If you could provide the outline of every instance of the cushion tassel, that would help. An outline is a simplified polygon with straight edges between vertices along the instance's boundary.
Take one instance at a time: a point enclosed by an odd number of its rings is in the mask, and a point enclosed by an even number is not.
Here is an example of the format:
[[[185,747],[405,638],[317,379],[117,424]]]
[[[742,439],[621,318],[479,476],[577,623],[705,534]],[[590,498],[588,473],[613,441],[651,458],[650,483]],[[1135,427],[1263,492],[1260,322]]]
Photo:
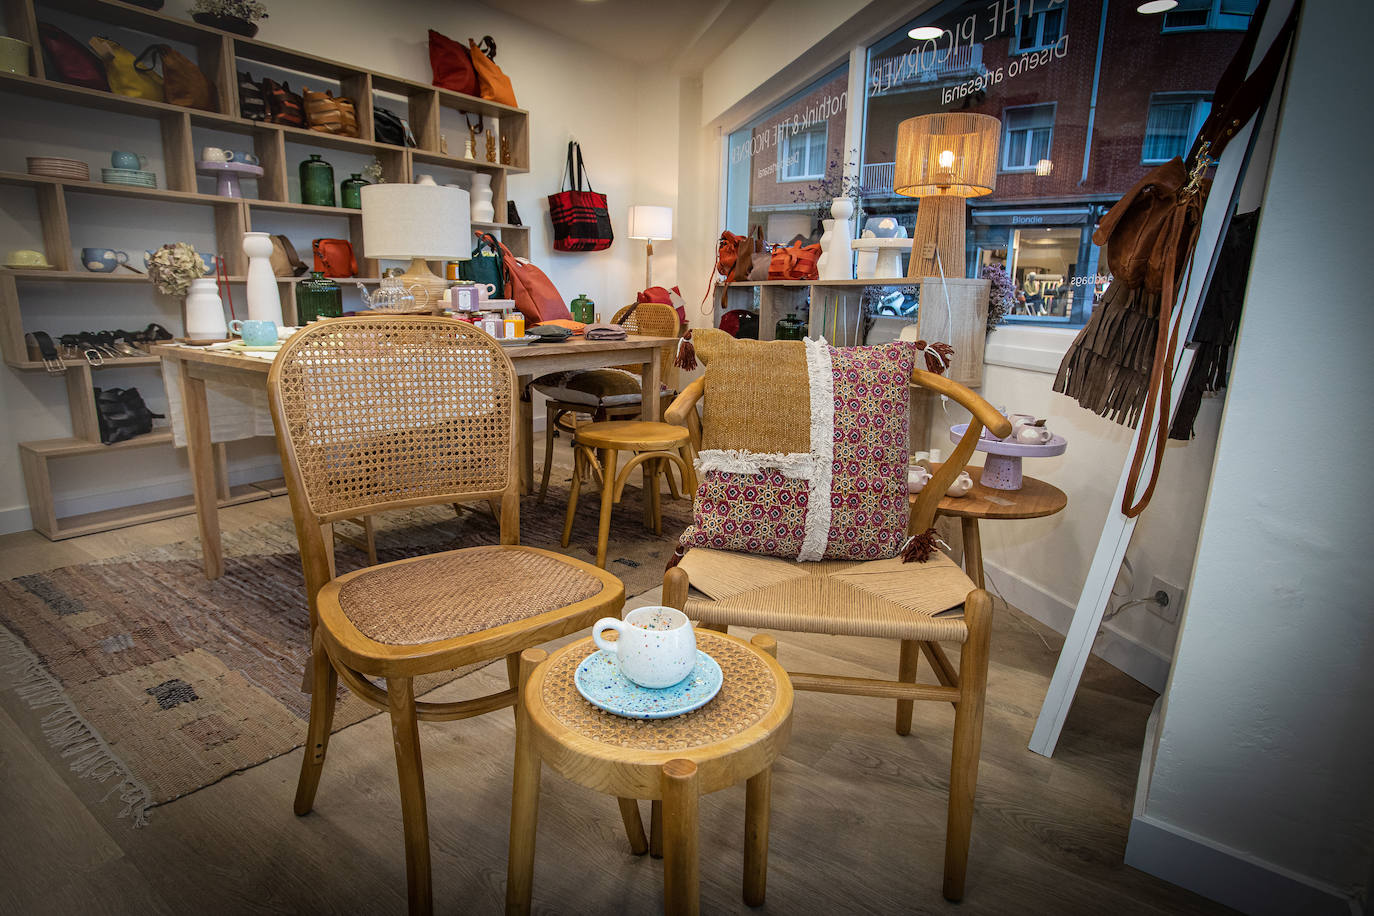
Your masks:
[[[697,367],[694,345],[691,341],[692,332],[690,328],[679,340],[677,351],[674,361],[674,365],[679,368],[690,371]]]
[[[950,365],[955,351],[951,345],[943,342],[936,342],[928,344],[925,340],[916,340],[916,348],[923,352],[927,370],[938,375],[943,375]]]
[[[915,562],[922,563],[927,562],[936,551],[938,540],[936,529],[932,527],[920,534],[909,537],[901,553],[903,563]]]
[[[682,560],[685,555],[686,549],[681,543],[676,548],[665,567],[665,572],[677,566]]]

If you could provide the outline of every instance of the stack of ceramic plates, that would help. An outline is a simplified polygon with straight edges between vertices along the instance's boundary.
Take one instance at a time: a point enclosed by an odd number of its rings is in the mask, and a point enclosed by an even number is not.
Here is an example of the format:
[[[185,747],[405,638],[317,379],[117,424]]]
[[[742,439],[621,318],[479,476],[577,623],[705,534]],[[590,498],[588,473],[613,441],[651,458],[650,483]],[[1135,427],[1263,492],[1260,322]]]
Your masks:
[[[102,179],[104,183],[125,185],[137,187],[152,188],[157,188],[157,180],[154,172],[142,170],[111,168],[102,168]]]
[[[72,159],[48,157],[27,157],[28,172],[33,175],[63,179],[86,181],[90,181],[90,169],[86,162]]]

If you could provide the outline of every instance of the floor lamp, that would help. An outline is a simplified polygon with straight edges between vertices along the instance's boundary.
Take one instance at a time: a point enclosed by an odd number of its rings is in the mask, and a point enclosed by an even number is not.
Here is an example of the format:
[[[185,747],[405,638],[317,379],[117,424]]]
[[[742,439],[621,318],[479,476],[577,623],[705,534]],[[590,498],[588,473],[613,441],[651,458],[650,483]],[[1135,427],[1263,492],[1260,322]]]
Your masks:
[[[969,113],[941,113],[914,117],[899,123],[893,188],[896,194],[920,198],[907,277],[915,279],[939,275],[941,267],[945,277],[961,278],[965,276],[965,199],[991,194],[996,185],[998,146],[1002,122],[993,116]]]
[[[653,241],[671,239],[673,211],[671,207],[640,205],[629,207],[629,238],[647,240],[645,290],[652,286],[652,267]]]
[[[416,304],[437,307],[450,283],[430,270],[427,260],[464,260],[471,257],[472,236],[469,192],[463,189],[411,183],[383,183],[365,186],[361,191],[363,248],[365,257],[373,259],[411,260],[400,280],[407,289],[417,288],[425,293],[427,302]]]

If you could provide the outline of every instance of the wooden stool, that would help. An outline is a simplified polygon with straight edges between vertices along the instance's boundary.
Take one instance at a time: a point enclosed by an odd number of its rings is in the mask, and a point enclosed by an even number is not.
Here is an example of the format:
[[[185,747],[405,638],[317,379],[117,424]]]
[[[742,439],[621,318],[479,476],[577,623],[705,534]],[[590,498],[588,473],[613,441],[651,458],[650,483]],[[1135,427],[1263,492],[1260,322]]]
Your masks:
[[[670,916],[699,913],[697,814],[699,796],[747,780],[743,900],[750,906],[762,905],[765,899],[772,764],[790,736],[793,691],[787,674],[774,658],[776,644],[770,636],[755,636],[752,644],[728,635],[698,629],[698,647],[718,662],[724,675],[721,691],[700,710],[674,718],[647,721],[618,717],[595,708],[579,694],[572,679],[577,666],[597,649],[590,637],[561,648],[551,656],[539,649],[524,650],[520,659],[520,686],[506,905],[507,914],[530,912],[541,761],[572,782],[618,797],[632,852],[639,856],[651,848],[664,857],[665,912]],[[652,838],[647,844],[636,798],[653,801]]]
[[[667,474],[671,483],[670,461],[678,466],[687,494],[696,490],[689,433],[687,428],[660,422],[638,421],[609,421],[577,426],[573,447],[575,462],[561,545],[566,548],[570,542],[583,469],[588,466],[597,471],[602,483],[602,492],[596,556],[596,565],[605,569],[608,537],[612,505],[620,500],[626,480],[636,465],[645,464],[646,521],[657,535],[662,533],[658,474]],[[618,453],[623,450],[635,454],[617,473]]]

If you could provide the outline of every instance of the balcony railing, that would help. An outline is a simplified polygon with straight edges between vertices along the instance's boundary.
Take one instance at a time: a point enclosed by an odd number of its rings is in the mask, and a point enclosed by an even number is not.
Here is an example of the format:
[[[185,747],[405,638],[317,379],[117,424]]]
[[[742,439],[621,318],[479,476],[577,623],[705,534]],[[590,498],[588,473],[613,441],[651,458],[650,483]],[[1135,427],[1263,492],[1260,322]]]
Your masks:
[[[895,173],[895,162],[863,164],[860,172],[861,183],[861,194],[866,197],[879,196],[892,196]]]
[[[870,66],[869,96],[878,96],[905,91],[914,87],[927,87],[931,84],[965,80],[983,73],[983,48],[981,44],[958,47],[942,61],[931,61],[928,54],[924,60],[919,50],[878,59]],[[938,52],[933,56],[938,59]]]

